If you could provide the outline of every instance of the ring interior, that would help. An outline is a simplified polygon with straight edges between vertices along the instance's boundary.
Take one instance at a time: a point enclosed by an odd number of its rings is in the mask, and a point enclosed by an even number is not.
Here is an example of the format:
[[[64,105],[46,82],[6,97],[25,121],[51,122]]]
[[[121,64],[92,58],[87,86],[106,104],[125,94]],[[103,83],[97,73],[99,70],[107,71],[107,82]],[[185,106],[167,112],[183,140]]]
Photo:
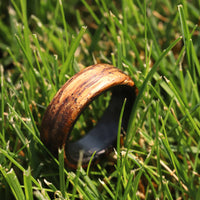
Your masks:
[[[70,163],[77,164],[80,156],[80,151],[84,152],[83,153],[82,164],[88,163],[91,157],[96,150],[96,152],[93,158],[95,160],[102,154],[108,151],[112,148],[116,146],[116,144],[118,129],[119,119],[123,103],[126,97],[126,102],[122,120],[122,130],[126,130],[130,114],[135,97],[135,88],[128,86],[117,86],[112,89],[112,96],[108,107],[101,118],[98,122],[96,126],[91,130],[83,137],[77,141],[73,142],[66,142],[65,152],[67,158]]]

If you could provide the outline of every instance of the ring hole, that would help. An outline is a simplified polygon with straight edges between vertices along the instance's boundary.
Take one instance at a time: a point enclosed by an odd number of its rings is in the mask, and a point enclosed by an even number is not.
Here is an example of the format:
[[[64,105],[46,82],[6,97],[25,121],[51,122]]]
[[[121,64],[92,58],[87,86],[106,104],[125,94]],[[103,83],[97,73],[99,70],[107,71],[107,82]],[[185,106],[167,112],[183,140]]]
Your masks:
[[[78,118],[72,130],[69,138],[69,142],[74,142],[78,140],[84,136],[93,128],[94,128],[97,123],[102,116],[104,112],[107,108],[109,104],[109,102],[111,98],[111,91],[107,91],[99,96],[99,97],[93,100],[85,109]]]

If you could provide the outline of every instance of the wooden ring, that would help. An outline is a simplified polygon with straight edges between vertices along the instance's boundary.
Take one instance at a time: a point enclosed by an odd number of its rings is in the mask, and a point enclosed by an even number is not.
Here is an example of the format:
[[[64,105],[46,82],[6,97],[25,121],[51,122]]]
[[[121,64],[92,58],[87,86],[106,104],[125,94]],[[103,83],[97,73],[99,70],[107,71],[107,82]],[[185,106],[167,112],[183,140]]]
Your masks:
[[[126,98],[126,104],[122,120],[122,128],[126,130],[128,123],[129,117],[136,94],[137,89],[134,85],[134,83],[130,77],[117,68],[107,64],[96,64],[86,68],[76,74],[65,83],[57,93],[47,108],[42,121],[41,130],[41,138],[43,142],[53,154],[57,155],[58,149],[64,147],[65,155],[65,164],[71,168],[76,168],[78,163],[80,150],[83,150],[83,155],[82,164],[84,168],[87,165],[94,151],[97,151],[93,159],[97,160],[101,155],[110,150],[116,145],[117,134],[119,118],[124,99]],[[111,90],[112,96],[108,107],[95,127],[81,139],[75,142],[69,142],[70,133],[77,119],[85,108],[90,104],[93,99],[108,90]]]

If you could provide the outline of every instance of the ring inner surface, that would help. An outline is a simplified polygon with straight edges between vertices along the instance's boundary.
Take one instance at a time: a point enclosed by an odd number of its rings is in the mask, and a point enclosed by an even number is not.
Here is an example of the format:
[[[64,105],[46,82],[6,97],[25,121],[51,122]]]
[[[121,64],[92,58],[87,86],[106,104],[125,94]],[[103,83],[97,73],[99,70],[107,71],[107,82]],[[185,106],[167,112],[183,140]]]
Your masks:
[[[119,119],[123,103],[126,97],[126,102],[122,120],[122,130],[126,130],[130,114],[135,98],[135,88],[128,86],[115,86],[112,90],[112,96],[108,107],[105,111],[103,115],[94,128],[88,132],[85,136],[78,140],[79,141],[71,142],[67,141],[65,146],[65,151],[67,159],[72,163],[76,164],[79,161],[80,151],[83,151],[83,155],[82,164],[88,163],[93,153],[96,151],[94,158],[95,159],[116,145],[117,136]]]

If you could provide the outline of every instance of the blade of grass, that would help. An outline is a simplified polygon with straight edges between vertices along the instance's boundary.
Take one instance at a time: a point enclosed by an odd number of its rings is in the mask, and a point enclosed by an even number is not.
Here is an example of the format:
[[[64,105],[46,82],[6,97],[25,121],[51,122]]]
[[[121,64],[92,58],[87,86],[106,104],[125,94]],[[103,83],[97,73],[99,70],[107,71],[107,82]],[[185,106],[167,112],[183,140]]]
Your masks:
[[[69,45],[68,30],[67,26],[66,19],[63,6],[62,0],[59,0],[60,10],[61,10],[62,20],[64,28],[66,43],[65,42],[66,46],[66,50],[65,48],[66,52],[66,57],[67,57]]]
[[[103,187],[108,193],[110,195],[111,199],[115,199],[115,195],[113,193],[110,189],[105,182],[99,179],[99,181]],[[109,199],[110,199],[110,198],[109,197]]]
[[[122,174],[123,167],[121,165],[121,160],[120,162],[121,157],[120,146],[121,128],[122,124],[122,119],[125,107],[126,101],[126,99],[125,99],[122,106],[120,115],[119,120],[118,128],[117,141],[117,179],[116,190],[115,199],[119,198],[118,197],[118,194],[120,189],[120,185]]]
[[[118,57],[117,55],[118,60],[117,63],[117,67],[122,70],[122,42],[120,36],[118,36],[117,39],[117,51]]]
[[[160,56],[158,60],[156,61],[151,70],[148,74],[143,83],[139,91],[138,96],[137,96],[132,109],[128,126],[127,133],[127,137],[125,145],[132,143],[130,142],[131,134],[131,130],[133,130],[133,126],[136,115],[136,109],[143,94],[147,86],[148,81],[151,80],[152,77],[156,71],[159,65],[162,60],[167,54],[181,39],[181,37],[177,39],[165,50],[163,52]]]
[[[19,169],[21,169],[19,170],[23,172],[26,171],[22,166],[23,165],[20,165],[12,156],[11,157],[7,151],[1,148],[0,149],[0,153],[1,153],[6,157]],[[35,185],[37,185],[40,189],[40,186],[36,180],[31,176],[31,178]]]
[[[29,80],[28,78],[29,82],[33,82],[32,77],[36,78],[37,77],[35,73],[34,67],[27,51],[24,47],[18,35],[15,35],[15,36],[17,40],[17,42],[24,54],[27,60],[30,67],[31,73],[33,74],[29,74]],[[28,70],[27,70],[28,72],[30,71]]]
[[[82,37],[86,30],[86,28],[87,27],[83,26],[80,31],[76,38],[74,39],[69,52],[67,56],[67,59],[66,60],[62,66],[61,72],[60,73],[59,80],[62,82],[64,79],[65,74],[68,72],[70,72],[72,75],[72,69],[70,65],[70,61],[71,62],[76,49],[77,49],[77,48]]]
[[[119,27],[119,29],[123,31],[124,35],[128,40],[133,50],[136,55],[137,59],[140,64],[140,66],[143,66],[143,63],[141,59],[138,51],[135,44],[128,33],[124,27],[120,22],[116,16],[114,15],[112,15],[113,19],[118,27]]]
[[[193,56],[194,51],[193,48],[194,50],[193,44],[191,38],[192,35],[189,33],[189,29],[187,23],[185,9],[186,8],[182,6],[184,5],[178,5],[178,10],[180,18],[181,25],[183,37],[184,43],[186,48],[186,52],[188,64],[192,77],[195,83],[196,81],[196,69],[200,75],[199,63],[196,58],[196,52]],[[195,69],[194,62],[197,64],[197,68]]]
[[[59,70],[58,63],[58,56],[56,55],[54,55],[54,65],[55,79],[55,87],[56,91],[58,91],[60,87],[59,82],[59,72],[58,68]]]
[[[155,52],[157,58],[160,56],[161,52],[158,42],[156,38],[155,32],[152,30],[151,23],[150,25],[151,20],[147,20],[147,22],[146,20],[147,26],[145,26],[146,29],[147,27],[149,31],[153,41],[153,43],[155,46],[156,51]],[[141,3],[141,1],[137,0],[137,2],[139,6],[139,7],[141,10],[143,14],[144,17],[146,14],[145,12],[146,8],[145,6],[144,9]]]
[[[179,72],[180,76],[180,80],[182,91],[182,95],[183,101],[184,101],[187,106],[188,104],[187,97],[185,87],[186,89],[185,85],[184,76],[182,68],[182,66],[180,63]]]
[[[163,185],[164,187],[163,191],[167,192],[166,193],[166,196],[168,200],[173,200],[173,198],[171,194],[170,190],[168,186],[168,182],[166,180]]]
[[[32,64],[32,57],[30,45],[29,33],[30,31],[28,26],[27,13],[27,4],[26,0],[20,0],[21,7],[22,13],[22,19],[24,27],[24,33],[25,47],[27,54],[27,55],[29,59],[31,64],[30,67]]]
[[[30,166],[28,169],[24,171],[24,176],[23,174],[24,180],[24,186],[26,199],[33,200],[33,196],[32,185],[31,177],[31,173]]]
[[[48,35],[50,42],[51,43],[55,46],[54,47],[58,53],[64,54],[64,47],[63,49],[64,44],[63,44],[64,42],[62,32],[59,28],[58,31],[56,28],[55,32],[57,33],[54,34],[53,31],[49,31],[49,29],[44,25],[43,25],[42,21],[38,18],[36,16],[32,15],[31,17],[36,23],[39,29],[40,27],[41,31]],[[56,34],[58,34],[58,36],[54,35]]]
[[[23,166],[18,163],[18,161],[17,161],[12,157],[9,155],[8,151],[4,150],[1,148],[0,149],[0,153],[1,153],[6,157],[19,169],[20,169],[20,171],[24,173],[26,171],[23,167]],[[38,187],[36,188],[42,191],[43,189],[43,197],[46,197],[44,196],[48,197],[48,195],[46,191],[42,188],[40,183],[39,183],[30,175],[31,177],[31,181]],[[0,169],[1,171],[2,167],[0,164]],[[51,198],[47,198],[45,199],[49,199]]]
[[[86,184],[87,184],[93,193],[95,199],[99,199],[100,200],[104,198],[102,196],[101,193],[99,193],[98,189],[94,183],[93,180],[91,180],[89,176],[87,174],[83,168],[80,168],[81,174],[83,176],[85,183]]]
[[[168,80],[167,81],[170,87],[173,91],[175,95],[178,100],[178,101],[180,104],[179,108],[184,115],[187,115],[191,123],[195,129],[199,136],[200,136],[200,130],[196,124],[194,120],[190,114],[189,110],[185,105],[182,98],[178,92],[176,91],[179,91],[175,89],[173,84]]]
[[[179,162],[175,155],[170,147],[169,142],[169,138],[168,140],[167,134],[165,129],[163,129],[164,134],[165,138],[161,138],[161,141],[170,161],[172,164],[179,179],[178,180],[185,192],[192,192],[190,195],[194,196],[193,195],[194,192],[195,193],[193,188],[192,188],[190,180],[189,180],[187,175],[185,169],[183,169],[182,163]],[[161,119],[162,124],[163,124],[163,120]]]
[[[34,51],[34,55],[35,59],[39,72],[40,76],[40,80],[41,84],[40,85],[42,89],[42,93],[43,93],[45,97],[45,101],[46,105],[48,104],[50,100],[49,100],[48,96],[49,97],[47,94],[47,88],[45,84],[45,79],[41,70],[40,64],[38,60],[38,58],[36,52],[37,51]]]
[[[93,18],[97,24],[100,24],[101,22],[97,16],[94,12],[90,5],[84,0],[81,0],[84,5],[88,10]]]
[[[136,193],[138,189],[139,182],[143,172],[143,169],[141,168],[138,173],[134,179],[135,180],[131,183],[134,185],[132,196],[131,200],[132,198],[133,200],[137,199]]]
[[[33,137],[37,143],[38,142],[41,146],[43,149],[44,147],[44,149],[50,156],[54,161],[54,162],[58,164],[58,161],[57,160],[52,154],[46,147],[42,142],[39,137],[35,134],[34,130],[31,129],[24,121],[20,116],[8,102],[9,109],[10,108],[15,115],[16,119],[19,119],[25,127],[34,137]],[[65,169],[65,173],[68,174],[66,170]]]
[[[90,166],[91,168],[92,161],[96,153],[96,151],[94,151],[91,157],[87,167],[87,171],[86,172],[87,176],[89,176]]]
[[[196,100],[196,102],[200,102],[200,95],[198,91],[198,84],[193,82],[193,80],[191,76],[191,75],[188,70],[186,71],[190,81],[192,85],[193,90]]]
[[[25,78],[27,81],[27,78],[26,73],[24,73],[19,64],[19,62],[17,62],[17,59],[15,55],[14,55],[9,47],[6,48],[8,49],[6,49],[9,54],[12,58],[15,65],[18,69],[21,74],[24,74],[23,79]]]
[[[18,179],[13,169],[12,169],[8,172],[6,172],[4,168],[0,165],[0,170],[10,187],[13,193],[14,197],[18,200],[25,200],[25,197],[22,189]]]
[[[92,193],[91,191],[86,185],[80,178],[81,172],[81,167],[80,167],[76,170],[76,174],[74,174],[70,173],[68,174],[72,176],[70,177],[72,181],[73,186],[72,193],[72,198],[71,198],[72,200],[76,198],[77,198],[77,196],[76,192],[78,191],[84,198],[85,199],[95,199],[95,198]]]
[[[159,113],[159,102],[156,102],[156,139],[155,146],[157,152],[156,156],[157,154],[157,168],[160,179],[161,180],[159,180],[161,184],[160,186],[161,187],[157,189],[161,192],[159,192],[159,194],[158,198],[161,198],[162,193],[161,191],[163,191],[163,185],[162,174],[160,162],[160,154],[159,139],[159,116],[160,118]]]
[[[11,2],[17,13],[21,20],[23,20],[23,18],[20,10],[14,0],[11,0]]]
[[[23,85],[21,82],[21,86],[23,94],[24,101],[25,105],[25,109],[27,113],[27,117],[28,115],[31,119],[31,123],[34,129],[34,133],[32,130],[32,132],[34,135],[35,136],[37,135],[38,138],[40,135],[40,133],[35,123],[35,121],[32,113],[29,106],[25,92],[25,90]]]
[[[125,200],[129,198],[130,200],[129,192],[131,191],[132,187],[131,187],[133,183],[133,181],[134,173],[130,174],[128,178],[128,182],[125,188],[125,191],[124,191],[122,200]]]
[[[58,150],[59,160],[59,172],[60,186],[60,190],[62,194],[62,197],[65,198],[66,198],[65,191],[65,181],[64,166],[64,150],[63,148]]]
[[[55,86],[54,86],[50,72],[50,68],[46,59],[47,59],[45,53],[43,53],[40,46],[38,41],[37,36],[36,34],[31,35],[33,36],[33,40],[36,46],[38,51],[43,64],[45,70],[47,75],[48,80],[50,83],[52,87],[53,92],[56,92]]]
[[[2,65],[0,65],[1,79],[1,130],[2,138],[4,141],[5,135],[5,131],[4,127],[5,129],[4,122],[4,106],[5,108],[4,99],[4,69]],[[5,141],[4,142],[5,144]]]
[[[44,178],[44,183],[55,193],[57,191],[59,190],[50,182],[45,179]]]
[[[178,10],[180,17],[182,31],[183,35],[183,39],[186,44],[190,39],[190,36],[188,27],[186,21],[185,13],[183,7],[183,5],[178,5]]]

